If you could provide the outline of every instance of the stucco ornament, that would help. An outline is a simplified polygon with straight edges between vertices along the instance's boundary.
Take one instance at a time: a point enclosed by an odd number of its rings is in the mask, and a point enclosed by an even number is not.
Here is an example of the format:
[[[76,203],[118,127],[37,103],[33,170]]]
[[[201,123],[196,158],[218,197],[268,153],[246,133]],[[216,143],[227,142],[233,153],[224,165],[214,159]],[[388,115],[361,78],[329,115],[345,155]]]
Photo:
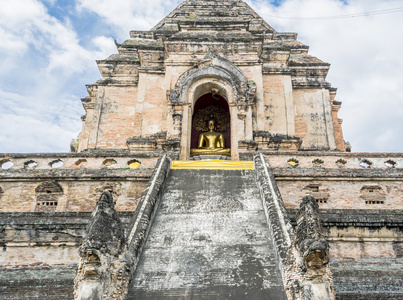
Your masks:
[[[255,97],[256,91],[256,84],[252,81],[248,81],[244,73],[232,62],[222,57],[214,51],[209,51],[205,56],[203,60],[196,65],[189,69],[180,76],[174,88],[171,92],[169,97],[172,104],[179,103],[186,103],[186,97],[187,91],[191,84],[203,78],[209,77],[214,78],[219,78],[227,82],[233,89],[235,103],[242,104],[252,103]]]

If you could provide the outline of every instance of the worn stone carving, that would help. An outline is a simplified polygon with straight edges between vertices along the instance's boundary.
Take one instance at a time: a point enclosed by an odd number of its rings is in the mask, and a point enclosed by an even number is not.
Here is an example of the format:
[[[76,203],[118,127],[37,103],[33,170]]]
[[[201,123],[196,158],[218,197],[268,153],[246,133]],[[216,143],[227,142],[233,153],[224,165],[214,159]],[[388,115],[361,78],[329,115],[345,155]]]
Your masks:
[[[98,203],[92,214],[91,219],[87,227],[83,243],[79,249],[80,259],[77,274],[75,278],[75,299],[85,300],[104,299],[124,299],[124,287],[127,286],[130,274],[130,270],[129,266],[123,258],[123,253],[125,242],[124,230],[122,224],[114,207],[115,205],[111,193],[105,190],[102,194]]]
[[[144,137],[140,136],[136,136],[128,138],[126,142],[127,146],[131,152],[144,153],[148,153],[157,150],[165,149],[168,141],[166,132],[159,132],[149,136]],[[176,147],[171,147],[172,151]],[[173,146],[176,144],[169,143]]]
[[[85,234],[83,243],[79,249],[80,259],[76,276],[74,281],[75,285],[74,297],[78,300],[113,299],[125,299],[128,291],[129,281],[135,270],[141,250],[142,245],[150,228],[162,187],[169,169],[170,160],[166,155],[159,160],[147,187],[133,217],[126,244],[125,234],[121,222],[115,209],[112,195],[107,189],[103,192],[93,212]]]
[[[177,103],[178,101],[179,94],[177,90],[175,89],[171,91],[169,98],[172,103]]]
[[[252,103],[254,101],[256,94],[257,87],[255,82],[253,81],[249,81],[247,85],[246,98],[246,102],[248,103]]]
[[[303,258],[303,263],[302,267],[304,271],[321,268],[328,263],[328,242],[323,237],[319,214],[319,206],[314,197],[310,195],[307,195],[303,197],[297,217],[296,242],[296,246]]]
[[[252,103],[256,93],[256,84],[252,81],[248,81],[244,73],[232,62],[222,57],[214,51],[209,51],[205,56],[203,60],[188,70],[180,76],[174,88],[171,92],[169,97],[172,104],[185,102],[184,98],[187,90],[191,84],[197,80],[208,76],[219,77],[226,81],[232,86],[236,103],[239,105]]]
[[[267,131],[253,131],[253,140],[259,144],[259,149],[263,150],[280,151],[298,151],[302,144],[302,139],[294,136],[290,136],[281,134],[273,134]]]

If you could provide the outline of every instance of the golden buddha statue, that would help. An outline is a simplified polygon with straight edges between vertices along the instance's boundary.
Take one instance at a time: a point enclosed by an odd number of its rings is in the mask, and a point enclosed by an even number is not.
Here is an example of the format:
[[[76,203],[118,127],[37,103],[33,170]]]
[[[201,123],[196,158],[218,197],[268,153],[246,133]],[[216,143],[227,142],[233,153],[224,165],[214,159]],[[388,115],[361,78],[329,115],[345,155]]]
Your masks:
[[[231,152],[229,148],[225,148],[225,139],[222,133],[215,132],[216,128],[216,120],[212,116],[207,122],[208,127],[208,131],[200,134],[198,142],[198,149],[191,149],[190,156],[207,155],[221,155],[230,156]]]

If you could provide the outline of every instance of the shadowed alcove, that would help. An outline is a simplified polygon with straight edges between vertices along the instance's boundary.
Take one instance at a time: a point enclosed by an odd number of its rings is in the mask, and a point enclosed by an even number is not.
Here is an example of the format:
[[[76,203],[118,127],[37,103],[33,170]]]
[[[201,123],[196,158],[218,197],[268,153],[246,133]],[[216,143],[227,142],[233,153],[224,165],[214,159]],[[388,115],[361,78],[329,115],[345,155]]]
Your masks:
[[[225,148],[231,148],[230,122],[229,107],[227,101],[221,96],[217,94],[209,93],[201,96],[195,103],[192,118],[191,143],[191,148],[193,149],[198,147],[198,143],[199,135],[204,132],[208,130],[207,124],[207,120],[212,116],[217,120],[216,131],[222,133],[225,139]]]

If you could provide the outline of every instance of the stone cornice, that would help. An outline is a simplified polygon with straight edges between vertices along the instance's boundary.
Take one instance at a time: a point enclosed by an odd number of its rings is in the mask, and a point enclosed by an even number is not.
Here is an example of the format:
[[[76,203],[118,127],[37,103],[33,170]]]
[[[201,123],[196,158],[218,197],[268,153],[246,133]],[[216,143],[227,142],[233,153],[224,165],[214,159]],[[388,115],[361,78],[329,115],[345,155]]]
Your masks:
[[[339,169],[297,168],[273,168],[273,173],[277,180],[281,181],[290,180],[292,181],[297,180],[309,180],[307,181],[316,180],[335,180],[339,181],[344,179],[349,181],[353,180],[357,181],[366,180],[399,180],[399,181],[403,180],[403,169]]]
[[[346,227],[350,226],[359,227],[373,227],[377,228],[386,226],[387,227],[403,228],[403,210],[389,210],[367,209],[320,209],[320,215],[324,227],[336,226],[339,227]],[[297,214],[298,209],[286,209],[293,225],[296,225],[295,215]]]

